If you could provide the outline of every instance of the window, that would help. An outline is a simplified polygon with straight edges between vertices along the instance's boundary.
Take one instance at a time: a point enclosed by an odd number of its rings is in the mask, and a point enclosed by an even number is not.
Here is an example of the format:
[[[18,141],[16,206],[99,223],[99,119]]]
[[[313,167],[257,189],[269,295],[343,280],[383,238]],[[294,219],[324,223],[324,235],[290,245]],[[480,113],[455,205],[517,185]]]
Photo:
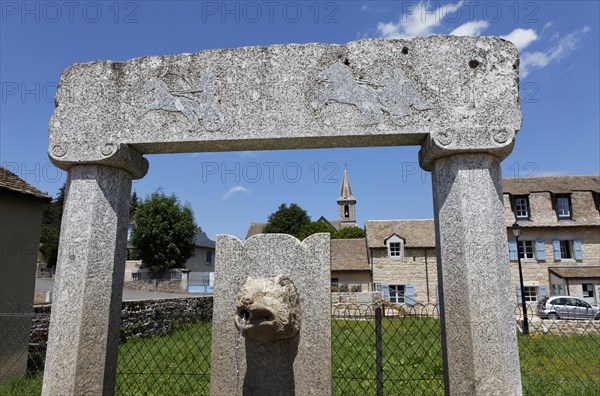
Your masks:
[[[210,265],[212,264],[212,251],[207,251],[206,256],[206,263]]]
[[[537,302],[537,287],[533,286],[524,286],[524,292],[523,294],[525,302]]]
[[[528,197],[519,196],[514,198],[514,207],[515,215],[517,219],[529,219],[529,206]]]
[[[349,206],[347,205],[345,205],[344,208],[344,216],[345,218],[349,218],[350,216],[349,210]]]
[[[571,259],[573,258],[572,251],[571,243],[573,243],[569,240],[560,240],[560,258],[563,259]]]
[[[558,261],[563,260],[583,260],[583,245],[581,240],[553,240],[554,260]]]
[[[518,253],[520,258],[523,259],[533,259],[535,258],[534,251],[534,245],[533,241],[519,241],[518,244]]]
[[[389,244],[390,248],[390,256],[394,257],[398,257],[401,256],[401,243],[399,242],[392,242]]]
[[[556,207],[557,215],[559,219],[572,219],[571,207],[571,203],[570,196],[566,195],[557,195],[556,200]]]
[[[393,303],[397,304],[401,304],[405,303],[405,286],[403,285],[389,285],[390,302]]]
[[[592,298],[594,297],[594,293],[593,288],[594,290],[593,284],[582,284],[583,293],[583,297],[586,298]]]
[[[403,246],[404,244],[402,238],[395,234],[388,238],[384,241],[388,248],[388,256],[392,258],[398,259],[403,257]]]

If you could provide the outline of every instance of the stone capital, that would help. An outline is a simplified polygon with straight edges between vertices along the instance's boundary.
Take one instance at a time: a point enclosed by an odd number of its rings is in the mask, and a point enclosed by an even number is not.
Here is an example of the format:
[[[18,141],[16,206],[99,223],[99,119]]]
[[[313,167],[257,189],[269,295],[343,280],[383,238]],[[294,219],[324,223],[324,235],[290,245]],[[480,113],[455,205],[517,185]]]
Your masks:
[[[65,141],[54,141],[50,139],[49,157],[53,164],[59,168],[66,170],[75,165],[103,165],[122,169],[130,173],[134,179],[139,179],[145,176],[148,170],[149,166],[147,159],[138,151],[126,144],[109,141],[102,142],[86,141],[73,141],[69,142]]]
[[[501,160],[507,157],[512,151],[516,132],[514,129],[506,127],[492,128],[487,127],[475,128],[459,128],[447,128],[431,132],[426,138],[422,144],[419,153],[419,161],[420,165],[424,170],[431,171],[434,162],[438,159],[453,155],[462,154],[482,154],[486,153],[497,157]]]

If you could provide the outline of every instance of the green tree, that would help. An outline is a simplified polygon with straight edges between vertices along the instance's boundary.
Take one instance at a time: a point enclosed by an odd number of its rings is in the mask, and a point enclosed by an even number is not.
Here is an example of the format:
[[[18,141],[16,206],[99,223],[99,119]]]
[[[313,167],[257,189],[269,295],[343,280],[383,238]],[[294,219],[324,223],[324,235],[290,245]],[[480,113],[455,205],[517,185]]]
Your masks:
[[[328,225],[324,222],[320,221],[315,221],[317,222],[312,222],[304,225],[296,236],[298,239],[303,240],[307,237],[316,233],[329,233],[331,234],[334,230]]]
[[[63,184],[57,195],[50,204],[46,206],[43,213],[42,222],[40,242],[43,245],[39,248],[46,263],[47,267],[54,267],[57,261],[58,249],[65,194],[65,184]]]
[[[136,192],[134,190],[133,192],[130,199],[130,210],[129,208],[130,215],[134,214],[136,212],[140,202]]]
[[[287,233],[295,236],[299,234],[303,226],[308,225],[311,221],[306,211],[294,203],[291,203],[289,207],[285,204],[281,204],[276,212],[272,213],[268,218],[268,222],[264,230],[265,233]]]
[[[182,205],[175,195],[166,196],[161,190],[155,192],[139,203],[136,213],[136,224],[133,229],[131,241],[134,248],[135,255],[143,260],[143,268],[148,268],[153,272],[162,272],[172,268],[180,268],[193,253],[194,246],[192,242],[197,226],[195,222],[193,212],[189,203]]]
[[[332,234],[332,239],[343,239],[364,238],[365,236],[365,231],[361,228],[355,226],[353,227],[346,227],[339,230],[333,233]]]

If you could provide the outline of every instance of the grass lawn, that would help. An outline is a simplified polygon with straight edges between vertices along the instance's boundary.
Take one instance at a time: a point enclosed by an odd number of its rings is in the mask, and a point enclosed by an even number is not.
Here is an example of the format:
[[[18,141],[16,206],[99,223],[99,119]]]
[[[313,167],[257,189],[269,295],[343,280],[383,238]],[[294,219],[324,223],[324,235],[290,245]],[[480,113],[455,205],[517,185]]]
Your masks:
[[[183,325],[169,335],[149,338],[132,338],[120,345],[116,395],[207,395],[209,388],[210,362],[210,323]],[[564,336],[534,334],[519,337],[519,345],[524,395],[572,396],[600,396],[600,335]],[[443,376],[439,322],[433,318],[402,318],[384,318],[382,324],[383,373],[386,395],[443,395]],[[332,327],[333,349],[333,395],[376,395],[375,325],[373,320],[333,320]],[[42,375],[38,375],[0,385],[0,395],[13,395],[24,396],[40,394]]]

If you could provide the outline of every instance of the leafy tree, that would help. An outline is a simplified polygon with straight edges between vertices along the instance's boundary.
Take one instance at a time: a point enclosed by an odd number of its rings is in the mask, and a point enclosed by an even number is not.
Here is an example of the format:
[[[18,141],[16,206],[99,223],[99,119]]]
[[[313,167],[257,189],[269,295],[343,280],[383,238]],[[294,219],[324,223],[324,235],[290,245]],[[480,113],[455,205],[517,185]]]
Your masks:
[[[59,189],[58,194],[44,210],[42,220],[42,224],[40,242],[42,245],[40,249],[42,255],[46,262],[47,267],[54,267],[57,261],[58,249],[64,202],[65,188],[65,184]]]
[[[133,229],[131,240],[134,249],[135,255],[142,259],[144,268],[148,268],[153,272],[162,272],[172,268],[180,268],[193,253],[194,246],[192,242],[197,226],[195,222],[193,212],[189,203],[182,205],[175,195],[166,196],[161,190],[155,192],[139,203],[136,213],[136,225]]]
[[[324,222],[320,221],[315,221],[317,222],[312,222],[304,225],[296,236],[298,239],[303,240],[309,236],[316,233],[322,233],[326,232],[331,234],[334,230],[328,225]]]
[[[140,202],[136,192],[134,190],[133,192],[130,199],[130,210],[129,208],[130,215],[135,213],[136,212]]]
[[[289,207],[285,204],[281,204],[276,212],[272,213],[268,218],[268,222],[264,230],[265,233],[287,233],[295,236],[299,234],[303,226],[308,225],[311,221],[306,211],[294,203],[291,203]]]
[[[353,227],[348,227],[342,228],[336,232],[332,233],[332,239],[345,239],[360,238],[364,238],[365,236],[365,231],[361,228],[355,226]]]

